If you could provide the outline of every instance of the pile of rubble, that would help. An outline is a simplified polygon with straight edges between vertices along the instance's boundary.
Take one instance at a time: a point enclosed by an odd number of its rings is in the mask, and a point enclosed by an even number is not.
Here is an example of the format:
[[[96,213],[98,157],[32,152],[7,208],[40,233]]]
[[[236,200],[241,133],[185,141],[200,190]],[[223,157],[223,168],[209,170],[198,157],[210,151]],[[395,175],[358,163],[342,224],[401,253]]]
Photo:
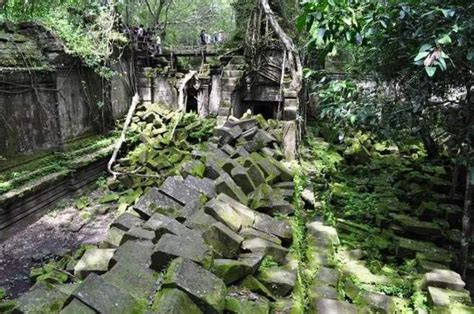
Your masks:
[[[291,294],[295,286],[297,262],[290,252],[293,235],[288,219],[295,209],[291,204],[294,188],[292,172],[285,165],[279,144],[282,131],[278,124],[253,117],[245,117],[241,120],[230,118],[223,126],[216,129],[212,139],[191,152],[188,159],[180,165],[180,175],[168,176],[160,186],[149,185],[137,202],[111,224],[107,240],[99,246],[88,250],[74,262],[69,264],[63,271],[73,273],[75,283],[51,285],[37,284],[27,293],[17,300],[18,309],[25,312],[34,311],[69,313],[248,313],[269,313],[271,309],[284,312],[291,308]],[[165,138],[157,125],[151,128],[137,120],[136,127],[144,127],[143,142],[151,136]],[[143,114],[142,119],[155,125],[156,117]],[[159,150],[153,139],[147,145]],[[157,162],[167,162],[158,158]]]

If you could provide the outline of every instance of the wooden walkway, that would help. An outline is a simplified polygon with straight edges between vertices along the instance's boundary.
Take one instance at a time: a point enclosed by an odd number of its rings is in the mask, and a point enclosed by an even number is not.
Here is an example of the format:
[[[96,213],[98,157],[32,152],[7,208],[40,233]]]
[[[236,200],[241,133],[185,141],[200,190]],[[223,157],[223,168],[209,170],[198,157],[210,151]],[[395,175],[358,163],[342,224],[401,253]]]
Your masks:
[[[197,46],[186,46],[174,47],[164,48],[162,53],[155,56],[170,56],[183,57],[202,56],[204,52],[205,56],[217,56],[219,48],[214,45],[208,45],[203,47]]]

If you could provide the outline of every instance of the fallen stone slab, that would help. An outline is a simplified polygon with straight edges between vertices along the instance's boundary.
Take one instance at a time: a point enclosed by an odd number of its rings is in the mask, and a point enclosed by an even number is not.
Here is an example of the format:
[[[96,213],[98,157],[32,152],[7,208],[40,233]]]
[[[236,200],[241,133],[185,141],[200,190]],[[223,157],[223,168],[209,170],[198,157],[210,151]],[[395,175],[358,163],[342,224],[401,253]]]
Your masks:
[[[228,144],[221,146],[221,150],[225,152],[229,157],[234,158],[236,154],[236,149],[232,146]]]
[[[267,286],[272,293],[277,296],[284,297],[286,296],[294,289],[296,281],[296,275],[294,272],[288,271],[280,267],[275,267],[271,268],[266,268],[260,271],[257,277],[258,280]]]
[[[183,206],[190,202],[194,200],[199,199],[201,192],[185,184],[184,178],[177,176],[173,177],[168,177],[159,189],[159,191],[170,197],[179,203]]]
[[[262,262],[265,257],[266,256],[264,252],[256,252],[252,253],[246,253],[240,254],[239,259],[239,261],[249,266],[251,270],[251,274],[254,274],[260,266]]]
[[[426,238],[426,236],[441,236],[442,231],[439,225],[433,222],[421,221],[413,217],[405,215],[391,213],[390,217],[402,227],[405,232],[412,234],[417,235],[423,238]]]
[[[326,285],[334,287],[337,287],[339,282],[340,276],[340,274],[338,270],[332,268],[322,267],[320,268],[319,268],[314,278],[313,283],[317,285]]]
[[[222,313],[225,305],[225,296],[227,292],[225,283],[219,278],[210,272],[188,259],[180,258],[176,258],[170,265],[164,278],[163,288],[178,288],[187,293],[196,304],[206,313]]]
[[[217,199],[213,199],[207,203],[204,207],[204,212],[212,217],[217,220],[223,223],[234,231],[239,231],[242,226],[242,218],[230,205],[223,202]]]
[[[151,241],[141,241],[128,241],[119,247],[115,252],[113,259],[114,263],[132,264],[142,265],[148,267],[151,265],[151,256],[153,251],[154,245]]]
[[[273,242],[278,245],[282,245],[282,242],[278,237],[268,233],[257,230],[253,228],[243,228],[240,232],[240,234],[245,240],[250,239],[257,238],[261,238],[265,240]]]
[[[314,239],[316,239],[318,244],[326,244],[339,245],[340,243],[336,229],[332,227],[324,225],[322,222],[318,221],[314,221],[314,222],[307,224],[307,226],[308,232],[314,235]]]
[[[54,286],[42,283],[36,283],[30,290],[19,297],[16,301],[17,306],[16,311],[20,313],[50,313],[53,311],[57,311],[63,307],[69,297],[69,295],[61,291]]]
[[[231,197],[243,204],[246,205],[248,204],[248,199],[246,195],[242,190],[235,182],[227,173],[223,173],[216,181],[216,192],[218,193],[222,193],[226,194]]]
[[[79,300],[75,298],[74,298],[71,302],[58,313],[62,314],[94,314],[97,312],[96,311]]]
[[[235,157],[246,157],[250,155],[250,154],[247,150],[246,151],[244,147],[240,146],[237,149],[236,147],[235,153]]]
[[[187,176],[192,176],[203,177],[205,173],[205,169],[206,169],[205,165],[202,161],[195,159],[183,164],[183,165],[180,172]]]
[[[216,252],[221,256],[225,258],[235,258],[238,256],[241,245],[244,239],[225,225],[220,222],[217,222],[209,227],[202,235],[205,242]]]
[[[276,300],[277,299],[267,287],[256,278],[251,275],[249,275],[243,279],[240,284],[241,287],[247,289],[251,291],[259,294],[268,298],[272,300]]]
[[[184,184],[189,187],[200,192],[201,193],[205,195],[209,198],[213,198],[216,197],[215,185],[214,181],[208,178],[206,178],[200,179],[193,176],[187,176],[184,180]]]
[[[361,295],[362,302],[369,308],[379,313],[387,313],[387,314],[396,312],[396,305],[392,297],[386,295],[381,293],[374,292],[368,291],[364,291]]]
[[[257,164],[252,162],[247,166],[248,168],[248,174],[253,183],[256,187],[266,182],[264,173]]]
[[[215,134],[219,139],[219,143],[221,146],[232,143],[242,134],[242,129],[237,125],[236,125],[232,127],[220,127],[215,129]]]
[[[185,221],[184,225],[189,228],[197,231],[198,232],[202,233],[207,230],[208,227],[218,221],[210,215],[206,214],[203,210],[199,210],[193,214]]]
[[[417,257],[418,253],[422,253],[424,257],[419,259],[423,259],[438,262],[445,262],[449,264],[452,260],[452,253],[444,249],[438,247],[430,242],[419,241],[400,237],[394,237],[396,241],[396,253],[397,257],[404,258],[413,258]]]
[[[240,280],[248,275],[253,274],[253,268],[247,263],[243,261],[236,260],[230,259],[215,259],[213,262],[213,273],[223,280],[226,285],[229,285],[236,282]]]
[[[205,167],[206,165],[205,173],[205,177],[209,178],[210,179],[215,180],[221,176],[221,175],[226,172],[218,165],[217,161],[216,161],[212,159],[208,159],[206,162]]]
[[[230,175],[231,174],[233,169],[239,167],[240,165],[236,160],[229,158],[225,158],[225,159],[218,161],[219,166],[228,174]]]
[[[153,271],[147,266],[128,261],[128,263],[119,263],[113,266],[113,268],[102,276],[104,280],[118,287],[127,292],[138,300],[143,299],[147,300],[153,293],[156,285],[158,274]]]
[[[217,200],[218,200],[230,206],[236,212],[240,215],[241,225],[243,228],[252,226],[254,222],[256,217],[255,212],[248,207],[232,198],[225,194],[222,193],[217,196]]]
[[[257,213],[255,221],[252,227],[260,231],[272,234],[278,237],[284,241],[289,242],[292,240],[293,236],[291,226],[287,222],[274,219],[270,216],[261,213]]]
[[[457,303],[465,304],[467,305],[471,304],[471,299],[469,291],[465,290],[456,291],[447,289],[443,289],[435,287],[428,287],[428,295],[430,304],[434,306],[443,307],[448,307],[452,304]]]
[[[253,139],[258,142],[263,143],[264,146],[269,146],[271,143],[276,142],[277,142],[276,138],[268,132],[264,131],[266,130],[258,129]]]
[[[311,303],[313,303],[320,299],[330,299],[337,300],[338,298],[338,294],[337,289],[331,286],[321,286],[315,285],[317,286],[311,286],[309,290],[309,295],[311,299]]]
[[[112,248],[116,248],[121,245],[123,238],[127,231],[125,231],[116,227],[111,227],[108,231],[107,236],[104,242],[107,246],[108,247]]]
[[[73,293],[72,297],[76,298],[96,311],[102,313],[132,313],[144,311],[143,305],[138,302],[131,295],[100,277],[96,274],[92,273],[87,277]]]
[[[159,208],[164,209],[179,210],[182,208],[181,204],[164,194],[159,191],[158,188],[151,188],[146,194],[141,197],[133,208],[137,212],[145,219],[149,219]]]
[[[184,206],[180,212],[180,217],[176,217],[180,222],[184,221],[190,217],[194,214],[201,209],[202,205],[201,204],[201,200],[198,199],[188,203]]]
[[[270,301],[264,297],[244,289],[240,289],[237,287],[232,287],[228,292],[225,299],[225,312],[239,314],[266,314],[270,313]]]
[[[259,238],[255,238],[251,239],[242,241],[242,249],[247,251],[254,252],[261,252],[267,255],[272,257],[281,264],[285,264],[286,260],[286,255],[290,252],[286,248],[269,241]]]
[[[74,274],[79,278],[85,278],[91,273],[101,274],[106,272],[112,267],[114,263],[112,259],[116,250],[114,249],[103,249],[93,248],[86,251],[80,260],[79,260],[74,269]]]
[[[178,289],[173,289],[167,288],[160,291],[155,298],[151,311],[152,313],[161,314],[179,313],[196,314],[201,314],[202,312],[199,308],[191,299],[186,293]]]
[[[450,270],[440,269],[436,269],[428,273],[425,273],[422,280],[422,288],[426,289],[430,286],[439,288],[448,289],[459,291],[463,290],[466,285],[459,274],[455,272]]]
[[[256,187],[255,186],[248,173],[247,169],[239,165],[238,166],[233,168],[231,172],[231,175],[234,180],[239,187],[241,188],[244,193],[248,194],[254,191]]]
[[[312,305],[312,309],[315,313],[328,314],[357,314],[357,307],[349,303],[343,301],[339,301],[330,299],[318,299]]]
[[[164,234],[169,234],[169,233],[185,238],[187,238],[193,241],[202,241],[200,233],[185,226],[175,219],[166,216],[159,213],[156,213],[146,222],[143,228],[154,231],[155,235],[155,240],[159,240]]]
[[[152,262],[151,267],[153,270],[160,271],[174,259],[179,257],[183,257],[203,265],[208,266],[212,260],[212,254],[208,246],[203,243],[199,240],[194,240],[187,238],[185,238],[170,234],[165,234],[159,240],[155,247],[151,258]]]
[[[111,225],[111,228],[117,228],[121,230],[126,231],[130,230],[131,228],[140,226],[144,222],[141,218],[136,216],[129,213],[124,213],[117,217]]]
[[[126,241],[135,240],[149,240],[153,242],[155,242],[155,232],[139,227],[133,227],[124,235],[122,239],[121,244],[125,243]]]

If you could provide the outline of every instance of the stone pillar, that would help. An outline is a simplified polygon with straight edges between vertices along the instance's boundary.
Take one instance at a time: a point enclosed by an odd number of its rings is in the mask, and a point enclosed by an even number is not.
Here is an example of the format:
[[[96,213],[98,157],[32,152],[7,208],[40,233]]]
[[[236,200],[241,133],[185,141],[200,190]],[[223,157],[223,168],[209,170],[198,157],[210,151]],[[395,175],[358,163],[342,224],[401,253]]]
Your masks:
[[[297,123],[296,121],[283,121],[283,146],[284,154],[287,160],[293,160],[296,158],[297,150],[297,145],[298,145],[297,141],[298,135],[297,137],[298,132]]]

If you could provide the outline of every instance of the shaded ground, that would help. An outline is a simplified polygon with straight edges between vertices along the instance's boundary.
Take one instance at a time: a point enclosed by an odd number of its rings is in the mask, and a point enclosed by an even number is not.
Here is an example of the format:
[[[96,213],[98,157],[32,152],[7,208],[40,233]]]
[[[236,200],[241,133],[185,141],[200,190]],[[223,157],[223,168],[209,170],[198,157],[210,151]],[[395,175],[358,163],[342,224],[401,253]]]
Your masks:
[[[81,244],[90,243],[98,243],[105,239],[108,227],[115,216],[114,212],[103,213],[108,205],[92,205],[81,210],[76,209],[74,198],[65,198],[55,208],[35,223],[0,244],[0,287],[6,289],[8,296],[15,298],[28,290],[31,285],[29,274],[31,268],[40,265],[45,261],[56,256],[61,256],[70,251],[77,249]],[[96,198],[102,195],[102,191],[98,189],[89,194],[89,198]]]

